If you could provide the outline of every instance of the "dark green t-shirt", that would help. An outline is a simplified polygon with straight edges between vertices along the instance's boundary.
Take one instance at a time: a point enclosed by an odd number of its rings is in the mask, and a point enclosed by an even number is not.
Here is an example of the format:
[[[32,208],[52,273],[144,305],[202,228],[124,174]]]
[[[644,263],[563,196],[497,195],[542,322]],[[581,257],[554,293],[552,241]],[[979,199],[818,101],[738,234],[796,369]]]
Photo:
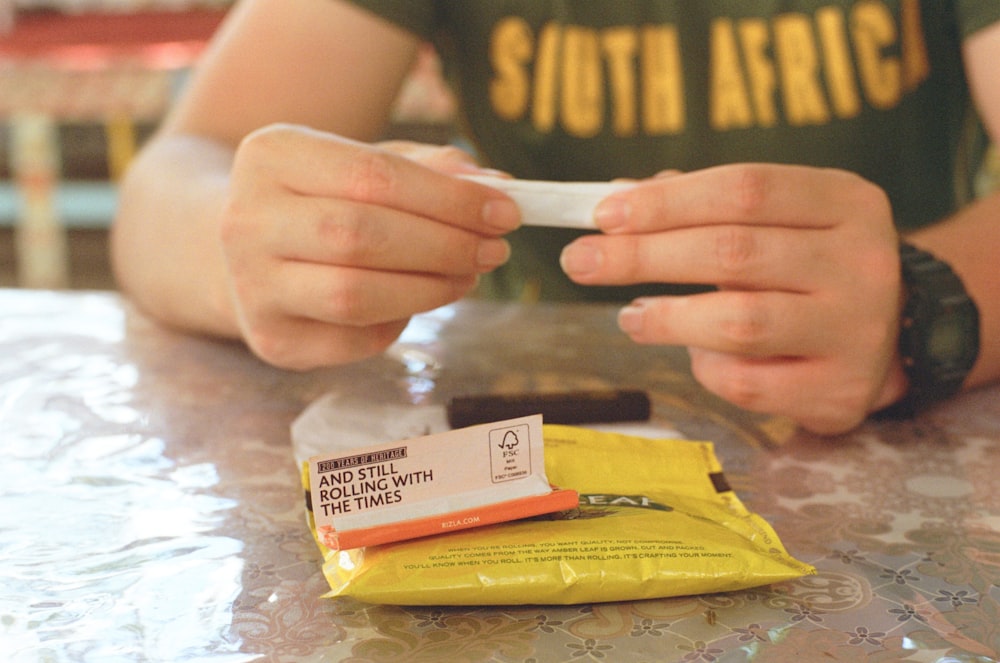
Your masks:
[[[697,0],[353,0],[437,44],[461,101],[465,130],[484,161],[524,179],[605,180],[617,177],[644,177],[669,168],[688,171],[728,162],[761,161],[843,168],[862,175],[887,190],[898,226],[910,229],[934,222],[955,210],[965,194],[969,172],[982,152],[982,133],[971,107],[961,56],[961,39],[1000,18],[1000,3],[984,0]],[[513,262],[488,281],[489,294],[515,297],[526,287],[546,299],[632,297],[639,291],[574,287],[557,267],[558,252],[574,236],[573,232],[526,228],[513,233]]]

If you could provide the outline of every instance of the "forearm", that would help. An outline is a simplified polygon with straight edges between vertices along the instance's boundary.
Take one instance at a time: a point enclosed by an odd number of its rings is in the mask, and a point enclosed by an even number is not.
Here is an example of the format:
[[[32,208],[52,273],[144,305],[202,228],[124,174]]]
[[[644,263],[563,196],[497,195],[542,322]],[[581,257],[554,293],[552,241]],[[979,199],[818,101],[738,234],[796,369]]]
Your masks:
[[[120,287],[144,310],[167,324],[195,332],[232,337],[239,334],[229,296],[223,255],[219,239],[218,225],[226,193],[233,153],[228,147],[198,138],[171,135],[154,139],[138,157],[121,185],[119,210],[112,231],[112,262]]]
[[[908,238],[950,264],[963,281],[967,290],[977,304],[980,314],[981,345],[979,357],[966,382],[966,386],[974,386],[1000,379],[1000,277],[997,270],[996,257],[1000,242],[1000,191],[982,199],[965,208],[948,221],[923,229]]]

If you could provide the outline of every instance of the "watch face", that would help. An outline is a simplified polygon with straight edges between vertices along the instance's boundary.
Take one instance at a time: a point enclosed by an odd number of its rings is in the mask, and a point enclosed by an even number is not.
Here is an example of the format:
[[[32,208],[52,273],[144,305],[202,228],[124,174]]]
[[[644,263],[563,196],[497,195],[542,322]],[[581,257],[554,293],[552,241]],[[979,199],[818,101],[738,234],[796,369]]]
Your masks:
[[[976,321],[970,321],[962,311],[951,310],[944,314],[934,319],[931,324],[926,337],[925,348],[928,357],[941,364],[961,363],[968,360],[971,351],[969,333],[970,323],[974,325]]]

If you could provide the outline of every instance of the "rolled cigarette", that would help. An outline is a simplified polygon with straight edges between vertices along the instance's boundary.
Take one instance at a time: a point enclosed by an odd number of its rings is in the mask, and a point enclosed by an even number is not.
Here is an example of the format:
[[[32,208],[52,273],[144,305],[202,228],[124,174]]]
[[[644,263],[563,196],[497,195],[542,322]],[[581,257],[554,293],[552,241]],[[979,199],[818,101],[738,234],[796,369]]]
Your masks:
[[[503,191],[513,199],[520,209],[522,218],[522,225],[588,229],[597,229],[594,220],[594,211],[599,202],[612,193],[632,187],[634,183],[626,182],[564,182],[508,179],[499,177],[471,175],[463,178]]]

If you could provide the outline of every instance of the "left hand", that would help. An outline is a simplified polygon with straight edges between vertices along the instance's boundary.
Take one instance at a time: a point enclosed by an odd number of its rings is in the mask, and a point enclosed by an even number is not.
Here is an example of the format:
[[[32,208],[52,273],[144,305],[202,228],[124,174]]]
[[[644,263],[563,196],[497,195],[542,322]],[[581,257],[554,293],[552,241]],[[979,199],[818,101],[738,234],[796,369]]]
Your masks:
[[[871,412],[894,402],[904,394],[907,382],[896,351],[902,295],[897,236],[888,199],[880,188],[848,172],[808,167],[764,164],[733,164],[685,174],[663,175],[606,198],[594,214],[602,233],[585,236],[563,249],[563,271],[580,284],[694,283],[715,285],[718,290],[698,295],[651,297],[637,300],[619,312],[619,326],[638,343],[688,346],[695,378],[710,391],[748,410],[790,417],[806,429],[823,434],[841,433],[858,425]]]

